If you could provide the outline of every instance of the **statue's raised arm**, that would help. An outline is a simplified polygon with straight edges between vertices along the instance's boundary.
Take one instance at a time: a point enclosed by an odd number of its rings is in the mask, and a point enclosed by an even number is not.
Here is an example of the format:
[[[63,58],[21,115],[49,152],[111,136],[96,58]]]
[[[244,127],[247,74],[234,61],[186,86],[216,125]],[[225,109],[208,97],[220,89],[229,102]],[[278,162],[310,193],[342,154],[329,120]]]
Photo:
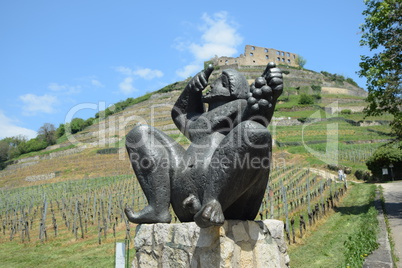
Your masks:
[[[264,125],[264,126],[268,126],[272,118],[277,100],[281,94],[283,90],[283,84],[282,71],[276,67],[275,63],[270,62],[267,66],[261,77],[256,78],[255,82],[250,86],[250,92],[248,96],[247,103],[247,107],[243,114],[242,121],[247,120],[251,120],[256,121]]]
[[[175,124],[182,133],[188,137],[188,121],[197,116],[205,112],[204,104],[202,100],[202,92],[207,86],[209,77],[214,69],[211,64],[206,70],[201,71],[192,78],[183,91],[176,102],[172,110],[171,115],[173,120]]]

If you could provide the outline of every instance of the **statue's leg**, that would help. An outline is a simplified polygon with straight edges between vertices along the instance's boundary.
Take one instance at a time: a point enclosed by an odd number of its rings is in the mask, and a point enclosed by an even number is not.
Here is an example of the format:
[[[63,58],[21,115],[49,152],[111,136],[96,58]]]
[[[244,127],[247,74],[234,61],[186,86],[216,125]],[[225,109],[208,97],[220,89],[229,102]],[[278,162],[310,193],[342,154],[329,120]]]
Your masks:
[[[258,123],[251,121],[245,121],[234,128],[222,141],[220,145],[213,155],[209,166],[207,178],[210,179],[205,187],[201,210],[194,217],[197,224],[201,227],[207,227],[213,225],[222,225],[226,216],[233,219],[251,219],[255,217],[260,205],[267,184],[270,167],[270,156],[272,148],[272,144],[271,135],[265,127]]]
[[[172,139],[162,132],[151,126],[141,125],[136,127],[127,134],[126,139],[126,147],[134,171],[149,204],[142,210],[138,212],[134,212],[127,207],[125,211],[129,221],[136,223],[150,223],[171,222],[171,217],[169,211],[171,192],[170,179],[174,172],[174,169],[177,165],[177,158],[184,153],[184,149]]]
[[[231,205],[227,208],[224,212],[225,219],[254,220],[258,213],[267,187],[269,175],[269,170],[262,168],[261,172],[255,176],[256,180],[255,184],[251,186],[248,190]]]

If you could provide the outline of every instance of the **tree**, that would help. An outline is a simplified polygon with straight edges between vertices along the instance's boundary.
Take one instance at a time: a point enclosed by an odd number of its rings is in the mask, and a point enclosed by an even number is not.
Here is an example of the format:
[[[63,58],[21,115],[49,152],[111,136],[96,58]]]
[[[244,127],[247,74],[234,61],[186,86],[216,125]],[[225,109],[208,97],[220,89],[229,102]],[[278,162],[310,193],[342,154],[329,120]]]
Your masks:
[[[304,68],[305,63],[306,65],[307,60],[303,57],[300,55],[299,54],[297,58],[296,59],[296,63],[301,67],[299,68]]]
[[[3,139],[5,141],[9,144],[8,157],[8,159],[12,159],[21,155],[21,153],[19,149],[20,148],[27,142],[27,138],[26,137],[22,135],[12,137]]]
[[[23,143],[21,143],[18,145],[18,149],[20,154],[25,154],[27,153],[39,151],[46,148],[48,145],[47,141],[45,139],[41,138],[38,136],[37,138],[31,139]]]
[[[54,125],[50,123],[45,123],[38,131],[38,137],[44,140],[48,145],[52,145],[56,143],[56,129]]]
[[[9,143],[3,139],[4,140],[0,140],[0,170],[4,168],[5,167],[4,163],[8,160],[9,148]]]
[[[377,116],[385,113],[389,113],[393,115],[394,119],[391,123],[391,127],[398,140],[402,140],[402,114],[401,110],[402,104],[402,24],[402,4],[400,0],[364,0],[367,8],[363,13],[365,20],[364,24],[360,27],[362,31],[362,35],[360,43],[361,46],[368,46],[370,50],[375,53],[371,56],[361,56],[359,76],[367,78],[368,98],[367,96],[368,105],[365,110],[366,116]]]
[[[71,132],[69,133],[74,134],[82,130],[85,123],[85,121],[83,119],[79,118],[73,118],[70,123],[66,124],[66,132]]]
[[[379,180],[384,179],[390,179],[391,174],[391,170],[389,170],[389,176],[383,177],[382,173],[382,169],[384,168],[388,169],[391,163],[393,166],[392,174],[395,178],[399,178],[402,174],[402,150],[395,145],[391,145],[383,146],[379,147],[371,157],[367,159],[366,164],[369,170],[372,172],[373,176]]]
[[[94,121],[94,118],[91,117],[87,119],[84,121],[84,123],[82,127],[83,129],[92,125]]]
[[[314,104],[314,98],[312,96],[305,94],[301,94],[299,98],[298,104],[304,105],[313,104]]]
[[[58,128],[56,130],[56,138],[58,138],[62,137],[65,133],[65,126],[64,124],[60,124]]]

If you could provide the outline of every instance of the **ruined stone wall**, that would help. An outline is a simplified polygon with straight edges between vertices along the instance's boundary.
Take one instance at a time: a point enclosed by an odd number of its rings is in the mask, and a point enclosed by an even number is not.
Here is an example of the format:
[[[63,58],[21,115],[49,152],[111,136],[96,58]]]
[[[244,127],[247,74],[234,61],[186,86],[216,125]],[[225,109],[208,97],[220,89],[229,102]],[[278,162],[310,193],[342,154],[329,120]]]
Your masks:
[[[238,58],[224,56],[217,58],[213,59],[215,65],[222,66],[226,65],[249,66],[267,65],[270,62],[274,62],[277,64],[287,65],[295,67],[298,67],[297,60],[298,55],[294,53],[284,51],[271,48],[259,47],[250,45],[246,45],[244,54],[241,54]]]

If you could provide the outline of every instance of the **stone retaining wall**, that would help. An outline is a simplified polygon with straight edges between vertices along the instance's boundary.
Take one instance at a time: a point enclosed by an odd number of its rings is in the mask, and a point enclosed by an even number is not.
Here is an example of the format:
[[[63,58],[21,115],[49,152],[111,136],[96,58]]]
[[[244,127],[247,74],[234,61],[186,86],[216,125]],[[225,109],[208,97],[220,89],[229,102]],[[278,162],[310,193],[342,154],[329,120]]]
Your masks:
[[[25,178],[25,181],[33,182],[38,181],[45,180],[49,180],[54,178],[58,175],[54,172],[52,172],[52,173],[36,175],[29,176]]]

